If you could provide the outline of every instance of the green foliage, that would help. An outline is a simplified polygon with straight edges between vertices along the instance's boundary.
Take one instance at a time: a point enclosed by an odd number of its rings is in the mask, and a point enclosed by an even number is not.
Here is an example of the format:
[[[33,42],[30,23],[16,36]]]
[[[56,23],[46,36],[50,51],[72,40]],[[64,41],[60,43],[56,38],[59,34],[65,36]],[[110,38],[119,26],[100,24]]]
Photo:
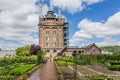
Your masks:
[[[107,67],[109,68],[107,69],[114,70],[120,71],[120,65],[112,65]]]
[[[64,77],[58,65],[57,64],[56,62],[56,68],[58,75],[58,80],[64,80]]]
[[[83,65],[90,65],[94,64],[97,65],[95,64],[101,65],[102,64],[107,65],[105,64],[109,62],[108,61],[111,59],[111,55],[101,54],[98,54],[94,55],[81,55],[76,57],[76,64]],[[71,63],[73,62],[73,57],[58,57],[53,60],[57,61],[58,64],[63,65],[68,65],[68,62],[72,62]]]
[[[1,76],[0,74],[0,80],[2,79],[3,80],[10,80],[14,78],[16,76],[9,75],[5,76],[7,75],[3,75]]]
[[[104,55],[100,54],[102,55],[96,54],[98,55],[80,55],[77,60],[76,63],[80,65],[85,65],[98,64],[102,64],[106,61],[108,61],[107,58],[108,60],[108,56]]]
[[[33,68],[34,65],[30,64],[28,65],[23,65],[15,68],[9,71],[9,74],[14,75],[20,75],[24,73]]]
[[[30,46],[24,46],[26,47],[21,47],[16,49],[16,55],[21,56],[30,56]]]
[[[37,60],[36,56],[28,56],[30,57],[24,56],[16,56],[14,57],[6,57],[8,58],[4,57],[5,58],[0,58],[0,64],[1,62],[0,66],[4,66],[16,63],[21,63],[32,64],[36,64]]]
[[[27,80],[25,79],[29,76],[35,71],[39,68],[41,67],[41,65],[37,65],[39,66],[36,66],[30,70],[26,72],[26,73],[21,75],[17,80]]]
[[[67,62],[63,61],[59,61],[57,62],[59,66],[68,66]]]
[[[116,53],[115,53],[112,55],[111,56],[110,60],[120,60],[120,52]]]
[[[36,63],[37,61],[37,57],[35,56],[27,56],[29,57],[25,56],[17,56],[13,57],[8,57],[0,58],[0,80],[2,79],[3,80],[11,80],[17,75],[19,75],[27,71],[33,67]]]
[[[39,45],[32,44],[30,48],[30,54],[35,55],[37,55],[40,50],[41,49]]]
[[[120,65],[120,61],[112,60],[111,60],[108,62],[112,65]]]
[[[27,65],[15,64],[10,64],[12,65],[8,65],[6,66],[0,67],[0,79],[5,80],[12,80],[16,75],[20,75],[24,73],[33,68],[34,65],[32,64]]]
[[[0,52],[2,50],[0,47]]]
[[[120,52],[120,46],[105,46],[100,48],[102,49],[102,50],[110,52],[116,53]]]
[[[93,76],[86,76],[87,79],[92,80],[112,80],[114,79],[107,77],[109,76],[101,75],[95,75]]]
[[[55,60],[59,66],[64,66],[73,65],[73,61],[72,63],[73,60],[72,57],[63,57],[65,58],[61,57],[57,57],[53,60]]]
[[[37,59],[37,64],[38,64],[42,63],[44,56],[43,57],[44,53],[42,50],[38,52]]]

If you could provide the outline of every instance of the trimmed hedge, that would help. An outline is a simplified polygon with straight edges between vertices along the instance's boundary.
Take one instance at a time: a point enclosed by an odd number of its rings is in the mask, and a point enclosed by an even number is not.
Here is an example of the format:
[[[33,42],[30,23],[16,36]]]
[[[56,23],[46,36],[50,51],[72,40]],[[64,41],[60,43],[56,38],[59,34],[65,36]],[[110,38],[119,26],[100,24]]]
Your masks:
[[[96,75],[92,76],[86,76],[87,80],[113,80],[113,79],[105,75]]]
[[[112,65],[120,65],[120,61],[119,61],[112,60],[108,62]]]
[[[120,65],[112,65],[107,67],[109,68],[107,69],[111,70],[115,70],[120,71]]]

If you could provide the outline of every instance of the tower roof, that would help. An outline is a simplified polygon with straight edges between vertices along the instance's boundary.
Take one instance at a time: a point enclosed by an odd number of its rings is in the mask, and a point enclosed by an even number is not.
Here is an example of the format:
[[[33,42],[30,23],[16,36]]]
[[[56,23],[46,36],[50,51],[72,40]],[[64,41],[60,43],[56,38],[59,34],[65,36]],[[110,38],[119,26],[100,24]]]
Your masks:
[[[56,16],[53,11],[49,11],[48,10],[47,15],[44,16],[47,18],[55,18]]]

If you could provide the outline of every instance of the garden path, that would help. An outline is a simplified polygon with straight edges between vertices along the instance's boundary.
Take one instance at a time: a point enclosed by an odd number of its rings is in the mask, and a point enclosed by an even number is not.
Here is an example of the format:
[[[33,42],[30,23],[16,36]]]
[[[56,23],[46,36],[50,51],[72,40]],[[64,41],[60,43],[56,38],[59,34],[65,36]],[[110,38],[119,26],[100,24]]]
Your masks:
[[[26,80],[58,80],[58,78],[55,65],[54,62],[55,61],[50,61],[50,60],[45,64],[44,64],[36,71]]]

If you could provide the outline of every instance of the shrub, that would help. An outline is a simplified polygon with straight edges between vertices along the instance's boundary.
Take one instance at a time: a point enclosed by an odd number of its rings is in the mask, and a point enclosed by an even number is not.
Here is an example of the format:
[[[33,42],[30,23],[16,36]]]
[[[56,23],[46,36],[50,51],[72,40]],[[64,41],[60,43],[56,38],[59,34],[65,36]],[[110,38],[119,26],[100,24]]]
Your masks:
[[[112,80],[114,79],[107,77],[109,76],[101,75],[94,75],[92,76],[86,76],[87,79],[92,80]]]
[[[1,76],[0,74],[0,80],[10,80],[14,78],[16,76],[8,75],[3,75]]]
[[[57,72],[58,74],[58,80],[64,80],[64,77],[58,65],[56,64],[58,63],[55,63]]]
[[[68,66],[68,63],[64,61],[57,61],[57,64],[60,66]]]
[[[30,46],[24,46],[26,47],[21,47],[16,49],[16,55],[21,56],[30,56]]]
[[[20,75],[24,73],[33,68],[34,65],[22,65],[24,66],[20,66],[13,69],[9,71],[9,74],[14,75]]]
[[[38,52],[37,59],[37,64],[43,63],[42,62],[43,58],[42,54],[43,56],[43,51],[42,50]]]
[[[112,60],[111,60],[108,62],[112,65],[120,65],[120,61]]]
[[[107,69],[112,70],[116,70],[120,71],[120,65],[112,65],[107,67],[109,68]]]

